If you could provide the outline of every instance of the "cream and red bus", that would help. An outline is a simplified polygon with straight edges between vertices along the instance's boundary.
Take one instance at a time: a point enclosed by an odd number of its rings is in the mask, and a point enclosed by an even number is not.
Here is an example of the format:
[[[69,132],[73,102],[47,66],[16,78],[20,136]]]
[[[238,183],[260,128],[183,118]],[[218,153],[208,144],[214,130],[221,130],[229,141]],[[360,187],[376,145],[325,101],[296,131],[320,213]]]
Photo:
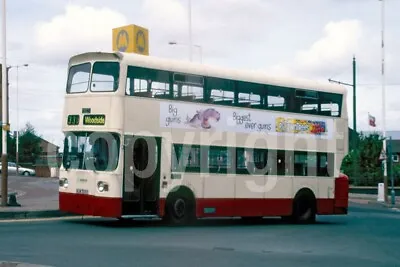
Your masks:
[[[348,202],[348,178],[340,172],[341,163],[348,150],[348,125],[346,91],[342,86],[303,80],[278,78],[251,71],[228,69],[200,64],[120,52],[88,52],[71,57],[69,62],[62,127],[65,135],[62,164],[59,181],[59,203],[61,211],[77,214],[116,218],[159,217],[174,223],[187,223],[197,218],[212,217],[240,217],[247,218],[277,216],[299,222],[314,222],[317,215],[347,214]]]

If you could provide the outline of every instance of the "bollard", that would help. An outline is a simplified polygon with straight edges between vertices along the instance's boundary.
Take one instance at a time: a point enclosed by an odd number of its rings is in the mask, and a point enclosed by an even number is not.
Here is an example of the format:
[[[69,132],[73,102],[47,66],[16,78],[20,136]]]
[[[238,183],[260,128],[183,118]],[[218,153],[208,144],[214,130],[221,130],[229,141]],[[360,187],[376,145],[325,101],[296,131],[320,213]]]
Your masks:
[[[395,199],[395,191],[392,187],[391,194],[391,201],[393,206],[394,206],[396,202]]]
[[[384,183],[379,183],[378,186],[378,192],[377,201],[380,202],[384,202]]]
[[[19,207],[21,206],[18,202],[17,204],[17,199],[15,194],[11,194],[10,193],[9,198],[8,206],[15,207]]]

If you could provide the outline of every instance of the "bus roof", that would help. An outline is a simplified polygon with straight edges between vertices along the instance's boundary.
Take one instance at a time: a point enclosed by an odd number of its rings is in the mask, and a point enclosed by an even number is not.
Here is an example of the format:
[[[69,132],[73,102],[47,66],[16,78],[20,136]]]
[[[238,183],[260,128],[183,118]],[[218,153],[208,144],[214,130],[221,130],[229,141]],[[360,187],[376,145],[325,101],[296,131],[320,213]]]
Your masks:
[[[152,56],[146,56],[132,53],[114,52],[89,52],[72,56],[68,64],[72,65],[78,62],[96,60],[118,60],[124,64],[140,67],[183,73],[220,78],[258,83],[293,88],[326,92],[335,93],[343,95],[347,95],[347,91],[344,86],[327,82],[318,82],[314,80],[289,77],[280,77],[269,75],[264,72],[260,71],[244,70],[213,66],[204,64],[179,60],[169,59]]]

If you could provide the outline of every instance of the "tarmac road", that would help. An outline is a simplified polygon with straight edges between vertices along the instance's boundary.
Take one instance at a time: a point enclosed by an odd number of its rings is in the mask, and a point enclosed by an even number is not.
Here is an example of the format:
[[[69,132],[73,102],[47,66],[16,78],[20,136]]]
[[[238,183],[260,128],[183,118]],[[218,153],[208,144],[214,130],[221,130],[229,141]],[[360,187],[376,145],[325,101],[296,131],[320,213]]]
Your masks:
[[[389,209],[352,204],[348,216],[329,216],[319,217],[317,225],[296,225],[284,224],[278,219],[266,219],[263,223],[252,224],[239,220],[202,220],[193,226],[185,227],[169,227],[158,221],[135,221],[123,223],[114,220],[96,219],[59,219],[53,220],[6,222],[0,223],[0,261],[15,261],[52,266],[151,266],[191,266],[232,266],[311,266],[350,266],[354,267],[381,266],[400,266],[400,254],[397,250],[400,246],[400,213]]]

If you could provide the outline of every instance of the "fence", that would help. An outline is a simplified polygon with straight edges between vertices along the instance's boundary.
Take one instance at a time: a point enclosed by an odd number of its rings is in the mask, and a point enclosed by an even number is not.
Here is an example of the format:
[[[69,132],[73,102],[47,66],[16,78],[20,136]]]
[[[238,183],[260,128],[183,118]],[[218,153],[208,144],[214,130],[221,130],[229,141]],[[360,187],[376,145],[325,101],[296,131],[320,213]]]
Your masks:
[[[377,186],[378,184],[383,182],[383,177],[349,177],[350,183],[351,185],[358,186]],[[400,186],[400,177],[397,175],[393,176],[394,186]],[[391,179],[389,175],[388,177],[388,182],[390,186],[391,184]]]

